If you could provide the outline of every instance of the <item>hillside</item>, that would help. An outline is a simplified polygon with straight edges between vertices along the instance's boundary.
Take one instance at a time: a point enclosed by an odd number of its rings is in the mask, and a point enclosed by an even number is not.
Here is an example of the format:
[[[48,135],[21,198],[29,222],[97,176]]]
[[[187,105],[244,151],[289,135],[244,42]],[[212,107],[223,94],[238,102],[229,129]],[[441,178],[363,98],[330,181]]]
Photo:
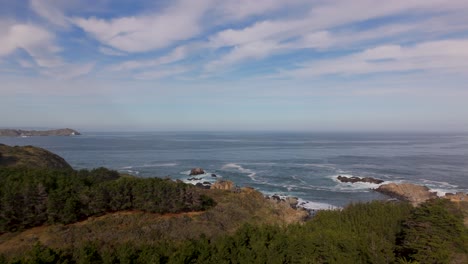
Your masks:
[[[0,167],[20,167],[41,168],[64,169],[71,169],[71,166],[61,157],[55,154],[44,149],[32,146],[15,146],[13,147],[2,144],[0,144]]]
[[[341,210],[325,210],[319,212],[309,221],[307,212],[291,208],[289,203],[266,198],[259,192],[251,188],[204,189],[170,179],[134,177],[103,168],[76,171],[42,167],[46,163],[34,155],[56,155],[35,147],[10,147],[1,145],[8,157],[16,157],[17,164],[25,164],[29,166],[0,167],[0,264],[9,263],[466,263],[468,259],[468,230],[463,223],[462,203],[455,204],[447,199],[430,199],[414,207],[406,202],[375,202],[350,205]],[[33,158],[24,153],[34,152]]]
[[[72,129],[66,128],[65,129],[45,130],[40,131],[38,130],[28,130],[6,129],[0,129],[0,136],[18,137],[23,136],[23,137],[36,136],[70,136],[79,135],[81,134],[77,131]]]

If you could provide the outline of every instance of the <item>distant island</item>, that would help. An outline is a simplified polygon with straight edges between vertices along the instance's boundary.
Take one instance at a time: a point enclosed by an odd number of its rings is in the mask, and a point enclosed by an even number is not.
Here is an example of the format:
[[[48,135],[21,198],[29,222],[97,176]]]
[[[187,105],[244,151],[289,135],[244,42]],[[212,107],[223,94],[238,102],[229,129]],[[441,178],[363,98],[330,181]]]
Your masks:
[[[65,129],[45,130],[28,130],[6,129],[0,129],[0,136],[17,137],[41,136],[70,136],[81,135],[78,131],[68,128],[63,128]]]

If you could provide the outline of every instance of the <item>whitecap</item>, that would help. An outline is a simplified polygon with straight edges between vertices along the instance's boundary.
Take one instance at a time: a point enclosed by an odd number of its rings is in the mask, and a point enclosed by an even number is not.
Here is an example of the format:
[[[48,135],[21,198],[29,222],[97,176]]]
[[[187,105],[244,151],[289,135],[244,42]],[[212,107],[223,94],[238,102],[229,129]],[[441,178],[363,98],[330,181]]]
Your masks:
[[[298,207],[300,207],[309,210],[338,210],[342,208],[330,204],[318,202],[309,201],[299,198],[298,199]]]
[[[140,172],[136,170],[128,169],[123,169],[118,171],[128,173],[130,174],[133,175],[139,175]]]
[[[459,186],[451,184],[447,182],[443,182],[431,180],[422,179],[423,183],[429,185],[439,186],[443,186],[452,188],[456,188]]]
[[[223,165],[221,169],[223,170],[228,169],[235,169],[242,173],[247,174],[247,176],[253,180],[253,181],[257,181],[256,177],[255,179],[256,174],[257,173],[250,169],[247,169],[238,164],[234,163],[230,163]]]
[[[326,164],[318,163],[305,163],[303,164],[295,164],[293,165],[304,167],[312,167],[323,168],[334,169],[336,168],[334,164],[330,164],[324,163]]]
[[[145,164],[140,167],[172,167],[177,165],[177,163],[161,163],[159,164]]]

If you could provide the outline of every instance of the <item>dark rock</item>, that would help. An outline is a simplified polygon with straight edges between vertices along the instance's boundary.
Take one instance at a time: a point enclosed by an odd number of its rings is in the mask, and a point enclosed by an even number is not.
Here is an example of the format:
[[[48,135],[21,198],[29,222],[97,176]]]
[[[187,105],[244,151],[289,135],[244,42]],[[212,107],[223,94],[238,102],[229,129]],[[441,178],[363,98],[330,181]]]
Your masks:
[[[217,175],[215,174],[211,174],[211,177],[217,177]]]
[[[199,183],[195,184],[196,187],[204,189],[210,189],[210,185],[205,185],[201,183]]]
[[[192,170],[191,168],[190,175],[190,176],[195,175],[205,174],[205,171],[201,168],[193,168]]]
[[[211,183],[206,181],[202,183],[205,185],[211,185]]]
[[[201,178],[192,177],[187,179],[190,181],[194,181],[201,180]]]
[[[354,177],[348,177],[339,175],[337,178],[340,181],[346,183],[352,183],[361,182],[368,183],[379,184],[384,182],[383,180],[377,179],[370,177],[363,177],[363,178],[352,176]]]
[[[274,200],[280,202],[278,201],[282,201],[281,200],[280,196],[276,195],[272,195],[271,198]]]

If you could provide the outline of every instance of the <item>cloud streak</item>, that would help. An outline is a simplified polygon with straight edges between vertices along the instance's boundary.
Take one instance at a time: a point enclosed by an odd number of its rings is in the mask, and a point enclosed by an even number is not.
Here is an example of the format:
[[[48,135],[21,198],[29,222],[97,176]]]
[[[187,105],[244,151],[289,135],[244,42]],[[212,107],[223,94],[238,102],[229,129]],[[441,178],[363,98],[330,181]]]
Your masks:
[[[166,47],[174,43],[194,37],[202,31],[200,24],[200,20],[207,8],[210,1],[198,1],[182,0],[162,11],[138,16],[125,17],[110,19],[102,19],[94,17],[88,18],[73,18],[73,23],[95,38],[102,43],[119,50],[130,52],[143,52]]]
[[[371,48],[358,53],[334,59],[316,61],[302,65],[299,69],[287,71],[284,74],[295,77],[314,77],[333,74],[346,75],[351,75],[375,73],[386,73],[417,71],[455,72],[468,74],[468,51],[466,48],[468,45],[468,40],[464,39],[458,40],[448,40],[428,42],[410,46],[390,45]]]

